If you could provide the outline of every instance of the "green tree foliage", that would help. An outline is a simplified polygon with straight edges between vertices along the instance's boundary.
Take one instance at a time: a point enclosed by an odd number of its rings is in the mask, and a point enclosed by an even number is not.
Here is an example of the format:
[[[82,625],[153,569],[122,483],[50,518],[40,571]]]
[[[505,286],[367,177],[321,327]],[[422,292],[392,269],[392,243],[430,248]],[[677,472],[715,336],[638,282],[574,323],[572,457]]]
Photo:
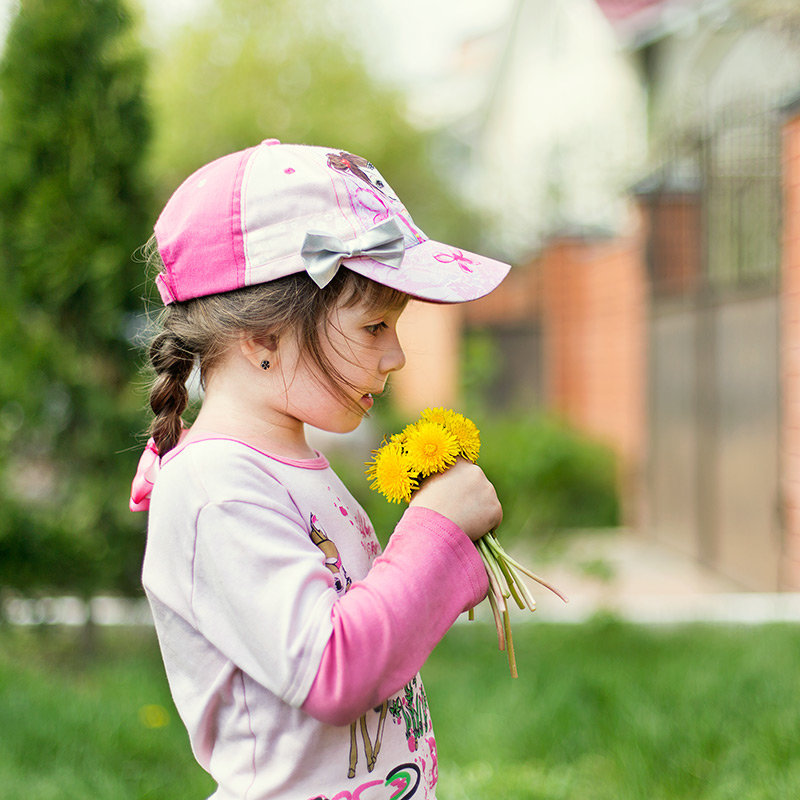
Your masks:
[[[341,17],[343,4],[317,0],[217,0],[153,57],[152,96],[157,122],[154,146],[154,171],[164,199],[192,170],[224,153],[251,146],[266,138],[342,148],[371,159],[389,181],[424,231],[433,238],[448,238],[466,248],[473,247],[477,236],[467,215],[443,185],[433,138],[410,126],[400,94],[374,81],[352,28],[359,20]]]
[[[129,337],[141,290],[141,271],[131,255],[147,235],[152,206],[141,166],[149,133],[149,117],[142,97],[146,63],[122,0],[23,0],[10,29],[0,69],[0,341],[0,575],[0,586],[26,590],[69,588],[87,595],[99,589],[133,590],[137,586],[143,540],[142,522],[127,511],[125,500],[137,457],[131,446],[142,425],[141,400],[131,388],[137,362]]]

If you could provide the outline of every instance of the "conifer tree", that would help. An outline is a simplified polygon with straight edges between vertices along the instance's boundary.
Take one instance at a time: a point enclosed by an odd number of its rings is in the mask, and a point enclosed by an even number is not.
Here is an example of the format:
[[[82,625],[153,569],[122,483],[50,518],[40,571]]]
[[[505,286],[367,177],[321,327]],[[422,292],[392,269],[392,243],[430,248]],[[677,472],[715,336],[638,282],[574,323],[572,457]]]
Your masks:
[[[0,586],[25,591],[69,589],[87,596],[100,589],[136,590],[143,542],[142,523],[126,510],[127,490],[138,456],[130,446],[144,424],[133,382],[138,361],[131,339],[142,286],[141,267],[131,256],[147,237],[152,206],[143,176],[143,158],[149,135],[149,119],[142,92],[146,70],[143,55],[123,0],[23,0],[10,28],[0,68],[0,405]]]

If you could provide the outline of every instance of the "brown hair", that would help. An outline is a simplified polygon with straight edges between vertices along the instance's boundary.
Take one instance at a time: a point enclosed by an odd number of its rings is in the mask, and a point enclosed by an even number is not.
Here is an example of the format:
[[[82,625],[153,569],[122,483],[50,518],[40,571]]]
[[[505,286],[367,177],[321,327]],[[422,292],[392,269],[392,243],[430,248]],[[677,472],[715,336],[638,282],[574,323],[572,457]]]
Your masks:
[[[346,405],[352,403],[345,391],[348,382],[331,364],[322,347],[323,337],[327,337],[332,311],[339,305],[349,307],[359,302],[376,309],[395,308],[404,305],[408,298],[406,294],[374,282],[343,267],[324,289],[320,289],[304,271],[272,281],[229,292],[202,297],[165,306],[157,321],[157,329],[149,348],[149,362],[155,374],[150,387],[150,406],[155,416],[149,429],[161,456],[177,445],[183,425],[182,416],[190,401],[186,383],[196,364],[199,368],[201,385],[224,354],[243,332],[263,342],[294,334],[301,351],[321,377]],[[153,237],[142,250],[151,268],[164,269]],[[361,414],[365,413],[361,407],[354,405]]]

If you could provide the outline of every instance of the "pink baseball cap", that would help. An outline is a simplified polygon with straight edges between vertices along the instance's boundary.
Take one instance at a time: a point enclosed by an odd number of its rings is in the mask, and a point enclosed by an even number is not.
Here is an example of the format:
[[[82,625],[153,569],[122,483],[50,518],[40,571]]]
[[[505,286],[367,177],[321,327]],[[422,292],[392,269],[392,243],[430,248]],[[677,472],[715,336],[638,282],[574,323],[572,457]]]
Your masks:
[[[196,171],[179,186],[166,205],[155,225],[156,238],[165,269],[155,278],[164,304],[238,289],[306,270],[321,288],[333,277],[341,263],[359,274],[420,299],[448,303],[470,301],[491,292],[509,272],[509,265],[426,238],[385,180],[369,161],[337,149],[285,144],[268,139],[257,146],[219,158]]]

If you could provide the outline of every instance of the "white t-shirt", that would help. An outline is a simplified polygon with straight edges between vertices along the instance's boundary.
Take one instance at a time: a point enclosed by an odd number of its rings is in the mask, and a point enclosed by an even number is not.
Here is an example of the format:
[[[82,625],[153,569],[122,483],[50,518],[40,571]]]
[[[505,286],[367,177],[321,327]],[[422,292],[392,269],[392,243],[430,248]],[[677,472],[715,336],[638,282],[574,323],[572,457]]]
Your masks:
[[[437,775],[436,746],[422,682],[417,675],[398,694],[348,727],[328,726],[300,710],[312,685],[332,630],[331,609],[350,584],[365,577],[380,548],[369,520],[323,457],[299,462],[274,458],[238,441],[216,438],[192,442],[166,454],[152,493],[143,576],[174,701],[188,731],[195,757],[219,784],[213,800],[308,800],[312,798],[382,800],[394,797],[434,798]]]

